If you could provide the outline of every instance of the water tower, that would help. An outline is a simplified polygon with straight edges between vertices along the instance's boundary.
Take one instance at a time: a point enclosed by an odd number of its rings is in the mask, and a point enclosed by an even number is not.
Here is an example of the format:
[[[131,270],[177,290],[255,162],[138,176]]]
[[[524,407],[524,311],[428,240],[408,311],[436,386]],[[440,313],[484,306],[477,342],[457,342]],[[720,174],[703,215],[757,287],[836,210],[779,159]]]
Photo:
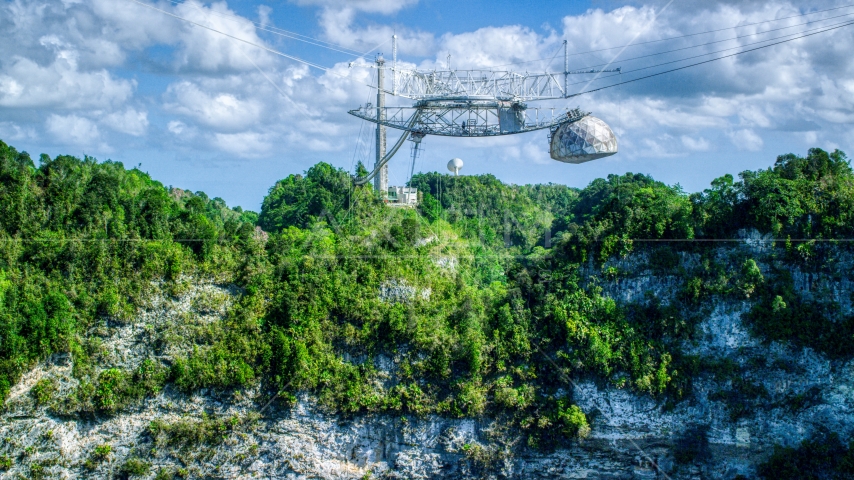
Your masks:
[[[448,170],[452,172],[457,176],[459,172],[463,166],[463,161],[459,158],[453,158],[448,162],[447,166]]]

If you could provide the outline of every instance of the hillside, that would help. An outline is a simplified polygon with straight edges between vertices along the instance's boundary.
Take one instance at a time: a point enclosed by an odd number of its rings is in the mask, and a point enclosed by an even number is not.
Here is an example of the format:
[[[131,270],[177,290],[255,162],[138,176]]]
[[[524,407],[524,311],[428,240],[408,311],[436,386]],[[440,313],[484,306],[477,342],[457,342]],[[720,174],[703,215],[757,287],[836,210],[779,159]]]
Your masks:
[[[813,149],[805,157],[783,155],[770,168],[717,178],[706,191],[690,194],[641,174],[609,175],[580,190],[558,185],[507,186],[491,176],[416,175],[411,181],[424,195],[417,210],[387,208],[369,188],[352,188],[348,173],[323,163],[273,184],[258,214],[227,206],[223,200],[162,185],[147,174],[115,162],[42,155],[38,162],[0,141],[0,393],[5,405],[0,424],[0,467],[6,477],[275,478],[555,477],[672,478],[778,478],[854,478],[854,286],[853,282],[854,174],[844,154]]]

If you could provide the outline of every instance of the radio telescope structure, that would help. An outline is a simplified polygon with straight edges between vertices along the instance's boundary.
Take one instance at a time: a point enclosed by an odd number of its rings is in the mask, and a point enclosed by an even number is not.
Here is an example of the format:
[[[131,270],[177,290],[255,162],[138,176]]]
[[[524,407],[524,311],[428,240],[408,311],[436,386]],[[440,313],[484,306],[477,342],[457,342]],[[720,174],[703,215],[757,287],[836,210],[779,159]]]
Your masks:
[[[354,183],[362,185],[374,178],[374,186],[382,192],[387,192],[388,178],[387,163],[407,139],[412,140],[413,173],[421,142],[428,135],[456,137],[487,137],[525,133],[548,129],[551,158],[566,163],[582,163],[617,153],[617,140],[611,128],[604,122],[577,108],[557,114],[546,115],[544,108],[529,108],[526,102],[566,99],[699,66],[854,25],[854,21],[844,21],[731,47],[629,70],[633,72],[695,59],[694,63],[675,65],[670,68],[572,94],[568,91],[570,75],[621,72],[621,68],[569,70],[568,42],[564,41],[564,68],[562,72],[522,73],[486,69],[476,70],[451,70],[449,61],[448,70],[421,71],[398,67],[396,35],[392,37],[393,59],[390,69],[380,54],[373,65],[364,65],[378,69],[376,106],[369,103],[348,113],[376,124],[376,159],[373,170],[366,176],[354,178]],[[330,69],[259,43],[236,36],[139,0],[128,0],[141,6],[276,55],[325,71]],[[261,30],[345,53],[348,48],[284,30],[264,28],[264,24],[256,24]],[[633,60],[767,33],[791,27],[784,27],[695,45],[627,59]],[[403,133],[388,152],[386,146],[386,128],[400,129]],[[384,102],[387,94],[411,100],[413,105],[387,107]],[[655,40],[655,42],[723,31],[717,29]],[[838,9],[846,6],[804,13],[796,16],[805,16]],[[289,98],[274,82],[263,75],[284,97]],[[385,73],[391,71],[390,87],[385,86]],[[830,17],[811,21],[799,25],[839,18]],[[783,20],[778,18],[756,23],[761,24]],[[628,48],[632,44],[613,48]]]
[[[397,67],[396,35],[393,39],[393,58],[390,68],[381,54],[370,68],[377,69],[377,96],[375,105],[368,103],[348,113],[376,125],[376,158],[373,171],[362,177],[354,177],[354,184],[363,185],[373,179],[375,188],[381,192],[388,190],[388,163],[408,138],[415,143],[411,154],[416,157],[421,141],[428,135],[451,137],[491,137],[549,130],[550,153],[553,159],[568,163],[581,163],[617,153],[617,142],[613,131],[601,120],[577,108],[556,114],[552,108],[529,108],[528,101],[569,99],[568,87],[570,75],[609,72],[620,72],[619,68],[569,71],[567,44],[564,40],[564,71],[556,73],[522,73],[492,70],[443,70],[421,71]],[[386,106],[386,94],[411,100],[412,106]],[[402,130],[402,135],[391,148],[387,149],[386,128]],[[390,85],[386,85],[386,74],[390,70]]]

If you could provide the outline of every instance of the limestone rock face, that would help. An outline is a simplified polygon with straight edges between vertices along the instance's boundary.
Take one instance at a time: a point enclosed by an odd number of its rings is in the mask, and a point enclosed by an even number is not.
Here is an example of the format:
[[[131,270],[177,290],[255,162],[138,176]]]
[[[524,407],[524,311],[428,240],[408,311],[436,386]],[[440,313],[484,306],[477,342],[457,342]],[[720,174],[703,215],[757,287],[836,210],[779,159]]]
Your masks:
[[[750,413],[735,420],[718,393],[730,386],[706,372],[695,378],[690,398],[666,409],[657,399],[585,380],[567,384],[576,404],[590,416],[592,431],[586,440],[556,446],[549,453],[526,448],[523,433],[503,425],[500,418],[457,419],[453,418],[377,415],[346,417],[329,414],[306,394],[291,404],[272,402],[257,390],[223,393],[203,391],[187,396],[170,387],[132,407],[108,416],[65,416],[48,405],[36,405],[30,391],[41,379],[53,379],[59,398],[76,388],[71,357],[57,354],[34,368],[13,387],[0,419],[1,453],[13,461],[10,469],[0,474],[4,478],[31,477],[34,463],[42,466],[45,478],[112,478],[128,457],[145,457],[150,464],[146,478],[153,478],[160,469],[194,478],[358,479],[363,478],[510,478],[731,479],[738,475],[752,476],[777,444],[793,446],[812,435],[817,424],[837,432],[846,443],[854,434],[854,361],[833,361],[811,350],[758,341],[743,324],[742,315],[750,308],[747,300],[716,300],[710,304],[699,326],[697,339],[684,346],[688,353],[710,359],[727,360],[744,367],[747,378],[767,391],[767,398]],[[133,322],[122,324],[105,321],[100,332],[102,367],[132,368],[153,354],[166,360],[182,352],[157,349],[158,338],[219,320],[238,291],[232,287],[190,280],[186,291],[154,297]],[[655,299],[666,304],[675,297],[677,277],[647,268],[649,258],[635,254],[606,264],[622,273],[602,287],[605,294],[621,302]],[[203,418],[236,418],[236,427],[218,442],[182,445],[159,444],[150,427],[153,421],[198,421]],[[852,285],[847,275],[807,273],[792,271],[799,295],[817,295],[823,292],[840,297],[843,309],[850,309]],[[687,464],[678,464],[673,451],[687,427],[702,425],[709,439],[709,456]],[[385,301],[411,301],[422,292],[397,280],[380,293]],[[393,377],[394,358],[375,359],[376,367]],[[104,459],[92,461],[96,446],[108,444],[112,450]],[[851,269],[851,259],[841,259],[838,269]],[[683,264],[700,260],[681,253]],[[793,408],[790,398],[806,399]]]

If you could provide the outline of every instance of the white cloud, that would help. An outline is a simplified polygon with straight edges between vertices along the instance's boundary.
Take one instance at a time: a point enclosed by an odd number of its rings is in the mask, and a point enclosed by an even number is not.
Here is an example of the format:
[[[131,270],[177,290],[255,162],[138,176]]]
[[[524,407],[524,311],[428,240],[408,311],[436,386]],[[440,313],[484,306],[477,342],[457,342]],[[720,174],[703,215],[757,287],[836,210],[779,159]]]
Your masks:
[[[0,121],[0,137],[28,142],[50,139],[85,147],[165,139],[158,149],[172,148],[240,158],[271,159],[281,150],[296,152],[294,156],[335,161],[350,156],[359,131],[373,128],[345,112],[375,98],[369,86],[374,70],[349,66],[336,54],[331,72],[320,72],[134,4],[114,1],[10,0],[0,6]],[[848,52],[854,47],[854,30],[842,29],[723,61],[575,98],[570,102],[531,102],[530,107],[581,107],[606,121],[619,133],[621,153],[608,161],[618,162],[686,156],[697,152],[777,149],[769,135],[782,135],[793,142],[849,145],[854,139],[849,126],[854,122],[854,63]],[[498,25],[447,34],[444,26],[427,21],[397,26],[387,16],[418,4],[415,0],[291,0],[297,4],[317,8],[317,26],[326,40],[363,52],[385,42],[380,49],[390,58],[390,36],[397,32],[401,64],[424,69],[444,67],[448,53],[455,68],[477,68],[512,63],[507,69],[541,71],[550,63],[554,72],[563,68],[561,41],[567,38],[571,54],[620,46],[635,41],[613,63],[624,68],[623,76],[593,80],[591,88],[656,70],[628,71],[663,61],[754,41],[756,37],[635,60],[631,58],[731,37],[734,30],[655,43],[644,42],[797,14],[802,8],[790,2],[675,2],[662,14],[660,6],[627,6],[608,11],[599,8],[562,18],[555,31],[533,25]],[[495,160],[495,173],[508,180],[520,164],[550,163],[544,133],[482,141],[429,138],[425,142],[426,155],[444,157],[458,149]],[[235,18],[234,3],[189,1],[176,6],[164,1],[152,5],[262,45],[272,36],[258,34],[249,18]],[[571,69],[607,63],[620,52],[620,48],[570,56]],[[267,26],[278,18],[269,7],[254,4],[244,10]],[[746,34],[803,22],[803,18],[740,28],[737,33]],[[296,55],[321,60],[298,43],[269,43]],[[591,77],[578,75],[570,89],[580,90]],[[409,104],[408,100],[388,97],[389,104]],[[405,148],[393,163],[405,164]],[[138,92],[135,78],[148,83]],[[825,8],[822,2],[804,8]],[[152,73],[164,82],[150,81]],[[518,63],[540,58],[547,61]]]
[[[137,50],[158,44],[174,44],[184,25],[180,20],[167,18],[163,13],[129,2],[116,2],[112,0],[91,0],[91,14],[101,21],[99,27],[104,38],[111,39],[129,50]],[[159,8],[169,10],[169,6],[166,2],[155,5]]]
[[[201,136],[198,128],[178,120],[172,120],[167,123],[166,127],[166,131],[173,135],[179,144],[189,145],[203,137]],[[201,149],[209,148],[209,144],[206,142],[199,144],[192,145]]]
[[[320,15],[320,23],[324,31],[324,37],[331,42],[362,53],[378,51],[386,54],[386,58],[391,58],[392,48],[391,42],[392,36],[396,34],[398,49],[401,55],[420,56],[427,56],[434,52],[435,41],[434,34],[404,27],[393,27],[389,25],[374,24],[361,28],[353,28],[356,10],[350,6],[341,8],[325,8]]]
[[[807,132],[800,132],[803,136],[804,142],[805,143],[813,145],[817,144],[818,140],[818,136],[817,132],[813,131],[809,131]]]
[[[170,99],[165,106],[170,111],[188,116],[206,126],[223,131],[235,131],[245,129],[259,123],[262,117],[263,107],[258,99],[240,97],[234,94],[221,91],[208,92],[203,90],[199,85],[184,81],[169,86],[166,96]],[[248,90],[249,86],[243,85],[244,89]]]
[[[45,125],[48,131],[54,137],[61,143],[83,147],[95,148],[103,150],[107,147],[101,142],[101,134],[96,124],[89,119],[75,115],[61,116],[53,114],[48,117]]]
[[[292,0],[295,4],[302,5],[321,6],[329,10],[339,10],[347,8],[361,11],[388,14],[394,13],[402,9],[410,6],[416,4],[419,0]]]
[[[591,57],[607,61],[613,60],[621,50],[619,47],[631,43],[655,40],[679,33],[657,17],[658,13],[655,7],[646,6],[638,7],[625,6],[606,13],[600,9],[589,10],[584,14],[576,16],[567,16],[563,18],[563,37],[567,39],[570,53],[610,48],[614,49],[598,52],[594,55],[570,56],[572,62],[588,61]]]
[[[10,141],[17,141],[32,140],[37,138],[37,134],[34,128],[30,127],[23,127],[13,122],[0,122],[0,138],[7,142]]]
[[[677,138],[667,133],[663,133],[656,136],[649,136],[641,138],[639,144],[643,148],[636,148],[632,151],[628,152],[630,157],[650,157],[667,158],[684,156],[686,152],[685,137]]]
[[[145,134],[149,123],[147,117],[147,112],[142,111],[138,111],[132,108],[129,108],[122,112],[114,112],[104,117],[101,123],[105,126],[119,132],[125,133],[134,136],[141,136]]]
[[[273,9],[266,5],[259,5],[257,8],[259,20],[259,23],[264,27],[268,26],[271,23],[270,19],[270,15],[273,11]]]
[[[555,57],[557,42],[556,37],[543,37],[527,27],[515,25],[511,26],[482,28],[475,31],[458,34],[447,34],[442,36],[438,48],[435,62],[422,65],[422,67],[446,69],[447,55],[451,55],[451,68],[482,68],[529,60],[539,56],[556,58],[552,67],[555,71],[562,68],[563,61]],[[515,67],[507,66],[503,68],[508,69],[539,71],[547,66],[549,61],[536,64],[523,64]]]
[[[243,132],[231,134],[221,133],[213,134],[213,142],[217,148],[231,154],[244,158],[255,158],[270,154],[273,147],[272,139],[267,135],[256,132]]]
[[[293,131],[286,132],[284,136],[290,144],[297,145],[309,151],[318,152],[327,152],[340,151],[351,146],[347,145],[343,145],[340,140],[334,137],[317,135],[307,135],[302,132]]]
[[[50,65],[42,66],[27,58],[15,56],[0,68],[0,107],[21,108],[46,107],[65,109],[96,108],[103,109],[120,105],[130,98],[135,86],[133,82],[115,78],[106,70],[86,72],[79,71],[71,55],[63,54],[55,59]]]
[[[255,69],[255,64],[266,68],[273,64],[272,54],[240,41],[167,15],[150,8],[128,2],[117,3],[111,0],[92,0],[93,21],[99,20],[103,23],[101,35],[119,43],[127,50],[140,50],[153,45],[165,45],[176,48],[172,65],[181,71],[217,73],[224,71],[243,71]],[[174,6],[167,3],[156,4],[157,8],[191,21],[257,45],[268,45],[257,34],[255,26],[251,20],[240,16],[230,9],[225,1],[215,2],[207,5],[196,0],[190,0]],[[262,7],[258,11],[263,22],[269,11]]]
[[[176,135],[180,135],[187,129],[187,125],[180,121],[170,121],[167,125],[168,131]]]
[[[729,132],[728,135],[733,144],[740,150],[753,151],[758,151],[763,147],[764,143],[763,139],[751,129],[742,129],[733,132]]]
[[[235,70],[242,71],[255,69],[256,65],[260,67],[269,67],[273,60],[270,53],[248,44],[212,31],[184,23],[181,30],[180,41],[182,46],[176,58],[176,63],[181,69],[214,72]],[[258,45],[266,45],[265,41],[258,37],[255,26],[249,19],[237,16],[227,7],[225,2],[217,2],[208,7],[194,0],[190,0],[175,7],[176,14],[180,16],[237,38]]]
[[[701,137],[693,137],[684,135],[680,137],[682,145],[689,150],[694,151],[705,151],[709,150],[710,146],[709,142],[705,138]]]
[[[762,106],[758,105],[749,105],[739,110],[739,116],[741,120],[741,125],[748,126],[754,126],[766,128],[771,126],[771,122],[770,120],[763,110]]]

